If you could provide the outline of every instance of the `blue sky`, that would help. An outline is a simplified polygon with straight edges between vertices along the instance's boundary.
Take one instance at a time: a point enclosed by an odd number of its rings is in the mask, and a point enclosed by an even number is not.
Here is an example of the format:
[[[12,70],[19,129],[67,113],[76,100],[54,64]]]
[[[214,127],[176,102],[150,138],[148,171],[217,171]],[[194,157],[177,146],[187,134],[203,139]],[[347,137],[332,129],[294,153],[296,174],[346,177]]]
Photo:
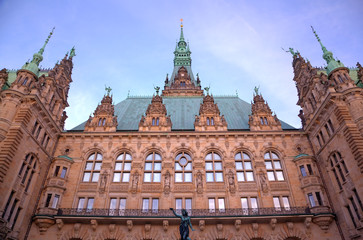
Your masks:
[[[292,59],[291,55],[282,51],[280,47],[296,49],[315,66],[325,65],[320,47],[311,31],[310,25],[314,26],[325,46],[348,67],[355,67],[357,61],[363,63],[363,1],[358,0],[290,1],[225,1],[221,0],[149,1],[121,1],[41,0],[26,1],[14,0],[1,0],[0,5],[0,68],[18,69],[40,49],[53,26],[57,27],[45,50],[41,67],[52,67],[75,45],[77,55],[74,59],[73,80],[69,94],[69,106],[66,110],[69,117],[66,122],[66,129],[70,129],[88,119],[105,93],[104,86],[111,86],[115,104],[125,99],[129,90],[131,95],[153,95],[155,85],[163,87],[166,74],[173,71],[173,52],[180,33],[180,18],[184,19],[184,37],[189,40],[192,53],[192,66],[194,74],[199,73],[203,87],[210,85],[213,95],[235,95],[237,90],[239,97],[248,102],[252,101],[253,86],[260,86],[260,90],[272,109],[279,118],[296,127],[301,125],[298,117],[297,94],[293,78]]]

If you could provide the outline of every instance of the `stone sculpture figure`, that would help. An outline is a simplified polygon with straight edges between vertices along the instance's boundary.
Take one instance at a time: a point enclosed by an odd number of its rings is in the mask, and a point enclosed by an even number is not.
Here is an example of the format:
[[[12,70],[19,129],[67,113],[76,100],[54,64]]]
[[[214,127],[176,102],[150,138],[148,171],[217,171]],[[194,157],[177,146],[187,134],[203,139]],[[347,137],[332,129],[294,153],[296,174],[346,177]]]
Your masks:
[[[189,225],[193,232],[194,231],[195,231],[192,226],[190,219],[186,210],[184,209],[182,209],[182,215],[178,215],[174,210],[173,208],[170,208],[175,216],[180,218],[181,220],[181,222],[179,228],[181,239],[182,240],[191,240],[189,237]]]

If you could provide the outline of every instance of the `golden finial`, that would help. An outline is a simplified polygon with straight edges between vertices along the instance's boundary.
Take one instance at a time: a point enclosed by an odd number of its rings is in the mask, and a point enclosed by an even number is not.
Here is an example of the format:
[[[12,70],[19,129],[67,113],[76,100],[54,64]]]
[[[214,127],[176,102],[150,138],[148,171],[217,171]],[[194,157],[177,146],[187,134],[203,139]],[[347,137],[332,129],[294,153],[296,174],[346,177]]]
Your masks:
[[[183,19],[182,18],[180,19],[181,23],[181,27],[183,27]]]

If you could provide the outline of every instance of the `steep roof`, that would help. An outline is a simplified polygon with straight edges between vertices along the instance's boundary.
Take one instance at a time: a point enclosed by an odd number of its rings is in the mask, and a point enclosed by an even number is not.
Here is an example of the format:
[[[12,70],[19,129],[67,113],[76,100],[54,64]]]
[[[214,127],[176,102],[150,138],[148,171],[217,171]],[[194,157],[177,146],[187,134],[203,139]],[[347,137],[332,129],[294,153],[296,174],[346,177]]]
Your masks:
[[[170,115],[172,123],[172,130],[194,130],[195,115],[198,115],[200,106],[203,100],[203,96],[197,97],[163,97],[163,102],[165,105],[167,110],[167,114]],[[138,129],[141,116],[144,115],[148,106],[151,102],[152,97],[130,97],[115,105],[115,115],[117,115],[118,125],[116,130],[123,131],[137,131]],[[215,103],[217,103],[221,113],[225,118],[228,124],[228,130],[249,130],[248,120],[251,113],[251,105],[235,96],[217,97],[214,97]],[[293,130],[295,128],[286,123],[281,120],[282,129],[287,130]],[[85,122],[70,130],[71,131],[80,131],[84,130]]]

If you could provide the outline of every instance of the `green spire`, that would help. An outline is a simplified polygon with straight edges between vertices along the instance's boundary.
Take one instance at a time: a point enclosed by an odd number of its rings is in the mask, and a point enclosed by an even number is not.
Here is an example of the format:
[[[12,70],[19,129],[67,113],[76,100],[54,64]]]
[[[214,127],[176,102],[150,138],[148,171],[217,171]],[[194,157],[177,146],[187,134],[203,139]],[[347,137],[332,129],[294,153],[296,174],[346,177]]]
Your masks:
[[[190,56],[191,52],[189,48],[189,44],[186,43],[184,38],[183,29],[183,23],[181,18],[181,30],[179,42],[177,43],[176,48],[174,52],[175,57],[174,60],[174,66],[191,66],[191,58]]]
[[[52,35],[55,28],[55,26],[50,33],[43,46],[38,52],[33,55],[33,58],[31,62],[27,62],[23,65],[22,69],[24,69],[28,70],[32,72],[36,75],[38,76],[39,72],[39,63],[43,60],[43,56],[42,55],[44,52],[44,50]]]
[[[70,51],[70,55],[69,58],[74,58],[72,57],[76,56],[75,51],[75,47],[74,45]]]
[[[323,58],[326,60],[327,64],[326,71],[327,69],[327,74],[329,75],[333,70],[337,68],[344,67],[344,64],[339,61],[340,60],[335,60],[333,56],[333,53],[327,50],[325,46],[322,43],[318,35],[312,26],[311,27],[313,32],[316,37],[322,48],[323,54]]]

